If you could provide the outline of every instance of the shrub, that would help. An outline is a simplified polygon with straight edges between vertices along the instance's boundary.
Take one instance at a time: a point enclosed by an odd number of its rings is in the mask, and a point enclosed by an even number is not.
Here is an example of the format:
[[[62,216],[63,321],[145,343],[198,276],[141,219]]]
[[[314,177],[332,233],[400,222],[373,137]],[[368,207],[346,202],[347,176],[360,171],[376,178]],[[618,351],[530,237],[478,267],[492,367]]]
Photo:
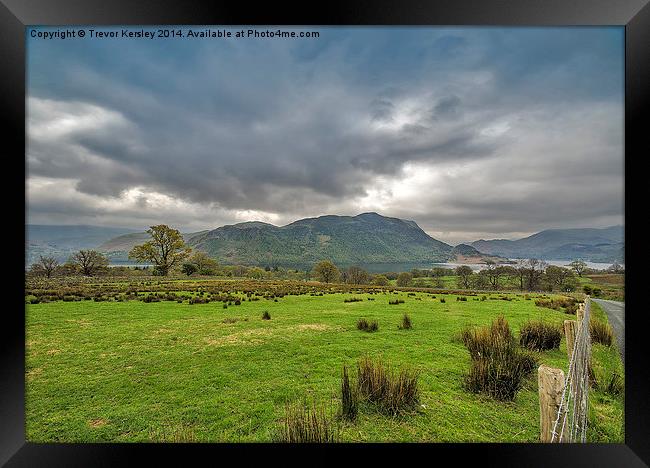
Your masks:
[[[276,442],[295,443],[321,443],[336,442],[338,438],[334,426],[327,416],[324,408],[313,403],[310,407],[304,404],[285,405],[285,413],[281,425],[275,436]]]
[[[367,330],[369,325],[367,320],[363,318],[361,319],[359,319],[357,323],[357,329],[359,330],[363,330],[363,331]]]
[[[612,329],[610,325],[596,320],[592,320],[594,321],[590,321],[590,333],[592,342],[599,343],[607,346],[611,346],[613,339],[613,333]]]
[[[415,408],[419,399],[418,372],[404,367],[397,374],[380,360],[374,361],[367,356],[357,362],[358,385],[359,393],[368,401],[376,405],[380,411],[395,415]]]
[[[404,300],[396,299],[394,300],[389,300],[388,304],[391,305],[396,305],[402,303],[404,303]]]
[[[357,386],[351,385],[346,366],[343,366],[341,389],[341,403],[342,401],[341,415],[344,420],[355,421],[358,413],[359,394]]]
[[[410,317],[406,314],[404,314],[400,325],[398,325],[398,328],[401,329],[411,329],[412,327],[412,323]]]
[[[344,299],[344,303],[348,303],[357,302],[363,301],[363,299],[354,297],[352,298],[348,298]]]
[[[371,332],[379,331],[378,330],[378,324],[377,320],[372,320],[374,321],[369,322],[368,327],[366,331]]]
[[[544,351],[559,348],[562,335],[562,331],[559,326],[538,321],[527,321],[521,328],[519,342],[522,347],[535,351]]]
[[[462,340],[470,353],[471,363],[469,372],[465,377],[465,387],[470,391],[476,393],[485,393],[498,400],[513,400],[523,384],[524,379],[532,372],[536,365],[536,359],[518,348],[506,320],[502,317],[498,317],[490,326],[479,328],[467,328],[461,332]]]
[[[262,315],[262,320],[270,320],[271,318],[271,317],[268,311],[264,311]]]
[[[577,302],[574,298],[566,297],[560,297],[562,298],[546,299],[541,299],[535,300],[535,305],[539,307],[543,307],[548,308],[555,310],[560,310],[560,308],[565,308],[565,313],[570,314],[576,314],[577,308]]]
[[[446,302],[444,298],[441,298],[440,301],[441,303],[445,303]]]

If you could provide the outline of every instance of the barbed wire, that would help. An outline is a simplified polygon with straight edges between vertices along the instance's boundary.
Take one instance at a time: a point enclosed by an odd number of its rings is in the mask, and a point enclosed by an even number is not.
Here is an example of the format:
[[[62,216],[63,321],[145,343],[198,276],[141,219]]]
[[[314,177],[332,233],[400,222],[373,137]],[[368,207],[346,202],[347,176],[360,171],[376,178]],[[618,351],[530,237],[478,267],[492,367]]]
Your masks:
[[[576,322],[576,332],[568,371],[565,378],[564,388],[552,432],[551,442],[586,442],[586,434],[588,418],[588,398],[591,354],[591,341],[589,325],[590,321],[590,299],[588,295],[584,303],[584,314],[581,320]]]

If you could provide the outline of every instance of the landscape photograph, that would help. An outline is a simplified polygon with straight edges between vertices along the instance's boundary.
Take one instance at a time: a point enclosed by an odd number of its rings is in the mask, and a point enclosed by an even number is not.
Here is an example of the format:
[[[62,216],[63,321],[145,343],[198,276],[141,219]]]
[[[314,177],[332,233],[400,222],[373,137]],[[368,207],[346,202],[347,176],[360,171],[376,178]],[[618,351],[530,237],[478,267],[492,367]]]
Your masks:
[[[26,28],[25,329],[25,430],[28,443],[367,443],[386,442],[625,443],[624,27],[482,27],[89,26],[63,27]]]

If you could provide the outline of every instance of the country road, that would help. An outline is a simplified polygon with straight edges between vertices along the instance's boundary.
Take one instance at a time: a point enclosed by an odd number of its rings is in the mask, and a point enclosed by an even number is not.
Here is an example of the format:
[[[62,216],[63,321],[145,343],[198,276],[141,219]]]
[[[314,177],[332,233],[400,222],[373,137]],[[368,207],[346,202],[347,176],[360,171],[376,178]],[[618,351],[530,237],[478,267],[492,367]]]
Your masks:
[[[618,346],[620,351],[623,364],[625,364],[625,303],[611,300],[591,299],[600,305],[607,314],[609,322],[612,327],[617,339]]]

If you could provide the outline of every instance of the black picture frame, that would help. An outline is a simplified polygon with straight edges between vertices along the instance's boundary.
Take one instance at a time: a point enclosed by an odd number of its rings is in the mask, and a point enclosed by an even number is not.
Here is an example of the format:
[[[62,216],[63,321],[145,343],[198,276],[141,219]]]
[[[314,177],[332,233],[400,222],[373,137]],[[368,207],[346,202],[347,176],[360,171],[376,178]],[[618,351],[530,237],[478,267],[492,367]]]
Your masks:
[[[650,120],[650,7],[647,0],[608,1],[604,0],[541,0],[369,1],[332,1],[301,8],[282,8],[270,1],[252,8],[248,3],[168,0],[113,1],[89,0],[0,0],[0,97],[4,122],[5,163],[18,161],[25,151],[25,27],[32,25],[184,24],[367,25],[461,25],[540,26],[625,25],[626,76],[625,108],[625,213],[640,209],[643,196],[632,195],[634,187],[644,187],[640,165],[650,152],[643,123]],[[225,463],[228,456],[248,461],[253,453],[291,463],[337,463],[360,451],[364,458],[384,457],[387,451],[405,450],[408,457],[422,456],[434,463],[466,461],[470,457],[482,464],[505,466],[646,466],[650,461],[649,373],[645,358],[648,354],[639,272],[641,246],[639,221],[647,217],[630,214],[625,221],[626,269],[626,301],[628,305],[626,340],[625,444],[489,444],[347,445],[331,447],[282,447],[268,444],[231,445],[225,444],[36,444],[25,441],[24,363],[25,353],[24,301],[20,294],[24,287],[24,278],[16,273],[24,261],[18,248],[10,249],[7,265],[16,265],[16,271],[6,265],[5,291],[11,298],[3,310],[0,329],[0,462],[9,466],[101,466],[154,464],[158,461],[188,463],[188,457],[203,455],[209,463]],[[7,169],[3,188],[6,208],[13,208],[14,226],[25,219],[25,211],[13,199],[25,186],[25,172]],[[14,228],[7,242],[24,240],[24,232]],[[305,457],[305,450],[319,451],[317,456]]]

